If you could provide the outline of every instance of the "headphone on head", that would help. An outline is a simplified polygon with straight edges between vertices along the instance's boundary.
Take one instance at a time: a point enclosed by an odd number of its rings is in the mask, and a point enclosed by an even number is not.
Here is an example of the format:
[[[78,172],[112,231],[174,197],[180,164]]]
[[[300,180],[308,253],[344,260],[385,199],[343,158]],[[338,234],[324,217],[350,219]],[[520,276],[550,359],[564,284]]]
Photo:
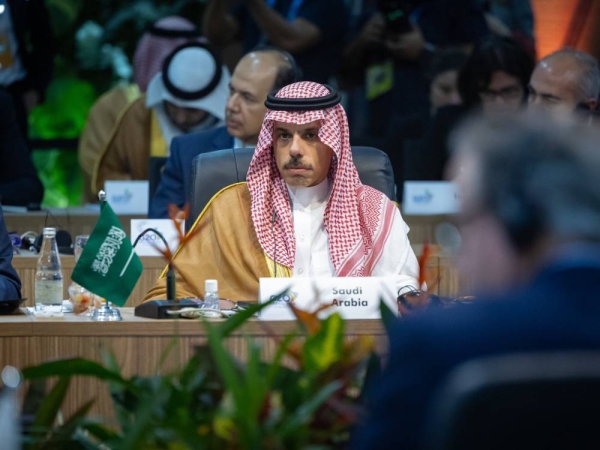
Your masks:
[[[495,212],[498,218],[503,225],[510,240],[514,247],[521,252],[527,251],[535,242],[541,233],[542,229],[542,221],[537,207],[526,198],[508,193],[504,195],[500,195],[498,199],[498,203],[495,207]]]
[[[503,226],[511,242],[519,252],[524,252],[530,249],[543,232],[543,213],[525,184],[532,176],[531,168],[535,167],[537,155],[533,153],[519,159],[518,170],[507,168],[501,174],[491,181],[494,185],[493,191],[488,198],[490,209]],[[493,173],[497,171],[488,171],[488,176]]]

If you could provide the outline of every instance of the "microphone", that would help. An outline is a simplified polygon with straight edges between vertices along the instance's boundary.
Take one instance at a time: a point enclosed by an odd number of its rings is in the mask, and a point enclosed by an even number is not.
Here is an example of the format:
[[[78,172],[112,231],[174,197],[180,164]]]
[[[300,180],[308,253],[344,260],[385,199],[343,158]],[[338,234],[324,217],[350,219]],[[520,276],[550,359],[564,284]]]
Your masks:
[[[274,226],[276,219],[277,215],[275,211],[273,211],[271,226],[271,229],[273,237],[273,248],[274,274],[275,279],[277,276],[277,272],[276,251],[276,239],[274,231]]]
[[[167,289],[167,300],[174,301],[176,300],[176,289],[175,285],[176,281],[175,274],[172,266],[169,261],[168,268],[166,277]],[[141,232],[132,245],[134,249],[138,243],[143,236],[151,232],[158,236],[165,246],[165,248],[168,248],[168,243],[164,236],[159,231],[154,228],[147,228]]]
[[[135,307],[134,316],[156,319],[172,319],[173,315],[169,312],[186,308],[197,308],[200,306],[195,301],[188,299],[176,300],[176,278],[174,268],[170,261],[167,270],[166,278],[167,300],[153,300],[145,302]],[[168,243],[163,234],[154,228],[148,228],[143,230],[133,243],[134,249],[137,244],[144,235],[151,232],[155,233],[168,249]]]

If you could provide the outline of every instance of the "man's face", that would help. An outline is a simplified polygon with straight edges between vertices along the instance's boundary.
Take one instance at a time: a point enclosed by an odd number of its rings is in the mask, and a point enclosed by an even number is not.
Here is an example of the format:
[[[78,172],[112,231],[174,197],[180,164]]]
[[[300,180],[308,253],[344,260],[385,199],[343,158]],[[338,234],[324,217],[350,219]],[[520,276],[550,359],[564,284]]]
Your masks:
[[[185,133],[192,131],[194,127],[198,125],[207,117],[208,113],[203,110],[193,108],[179,107],[167,101],[164,102],[165,111],[172,123]]]
[[[462,244],[458,261],[459,271],[475,283],[473,287],[476,292],[501,291],[515,284],[518,279],[519,256],[511,243],[503,226],[495,217],[485,210],[478,197],[479,175],[481,171],[477,158],[472,154],[458,156],[452,163],[453,180],[457,183],[460,201],[460,212],[458,216],[459,229],[462,239]]]
[[[272,89],[278,70],[277,56],[266,52],[248,54],[239,62],[235,69],[230,82],[230,92],[226,108],[226,126],[229,134],[245,142],[255,144],[259,134],[266,111],[264,104],[268,94]]]
[[[432,80],[429,93],[432,112],[436,112],[439,108],[450,105],[457,105],[461,103],[461,98],[458,92],[457,86],[458,70],[449,70],[436,75]]]
[[[280,122],[275,122],[274,127],[273,143],[275,159],[279,172],[288,185],[294,187],[305,187],[314,186],[322,182],[327,176],[331,163],[333,151],[319,140],[318,134],[320,127],[320,121],[315,121],[307,124],[299,125]]]
[[[572,62],[565,58],[557,57],[539,63],[536,67],[530,79],[529,90],[528,109],[542,111],[557,116],[570,114],[574,111],[578,103],[577,86],[579,79],[577,69]]]
[[[518,78],[503,71],[497,71],[492,74],[489,85],[479,94],[483,111],[486,116],[494,116],[511,114],[518,111],[522,107],[524,95],[524,89]]]

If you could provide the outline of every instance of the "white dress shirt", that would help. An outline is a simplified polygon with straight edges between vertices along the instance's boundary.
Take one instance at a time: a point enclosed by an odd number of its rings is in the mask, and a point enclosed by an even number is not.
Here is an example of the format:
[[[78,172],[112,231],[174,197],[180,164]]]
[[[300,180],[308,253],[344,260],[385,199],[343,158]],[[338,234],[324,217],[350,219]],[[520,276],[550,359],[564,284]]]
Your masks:
[[[241,139],[234,137],[234,148],[255,148],[256,146],[256,144],[248,144],[242,141]]]
[[[310,187],[294,187],[288,186],[292,207],[296,245],[295,261],[293,271],[293,277],[328,277],[335,276],[335,270],[329,254],[328,236],[325,230],[323,220],[324,213],[331,190],[330,180],[326,179],[320,184]],[[392,224],[392,230],[382,254],[372,271],[371,276],[395,277],[398,291],[407,286],[418,288],[418,262],[407,238],[408,228],[397,209]]]

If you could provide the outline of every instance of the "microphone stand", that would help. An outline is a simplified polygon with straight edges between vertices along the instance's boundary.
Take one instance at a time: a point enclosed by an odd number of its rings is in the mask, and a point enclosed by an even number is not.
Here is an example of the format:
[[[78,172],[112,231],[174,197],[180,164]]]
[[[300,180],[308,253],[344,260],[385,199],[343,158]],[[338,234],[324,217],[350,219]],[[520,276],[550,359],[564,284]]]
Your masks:
[[[186,299],[177,300],[176,295],[176,277],[174,268],[170,261],[167,266],[166,283],[166,300],[154,300],[145,302],[135,307],[134,316],[157,319],[172,319],[173,315],[172,311],[184,308],[198,308],[198,304],[192,300]],[[133,244],[134,249],[141,238],[146,234],[151,232],[158,236],[165,246],[165,249],[169,247],[166,239],[159,231],[154,228],[147,228],[137,237]]]
[[[167,300],[176,301],[176,279],[174,270],[170,261],[169,260],[166,278]],[[161,232],[160,232],[154,228],[147,228],[137,237],[133,244],[133,248],[135,248],[141,238],[147,234],[147,233],[152,232],[159,237],[165,246],[165,248],[168,248],[168,244],[167,241]]]

